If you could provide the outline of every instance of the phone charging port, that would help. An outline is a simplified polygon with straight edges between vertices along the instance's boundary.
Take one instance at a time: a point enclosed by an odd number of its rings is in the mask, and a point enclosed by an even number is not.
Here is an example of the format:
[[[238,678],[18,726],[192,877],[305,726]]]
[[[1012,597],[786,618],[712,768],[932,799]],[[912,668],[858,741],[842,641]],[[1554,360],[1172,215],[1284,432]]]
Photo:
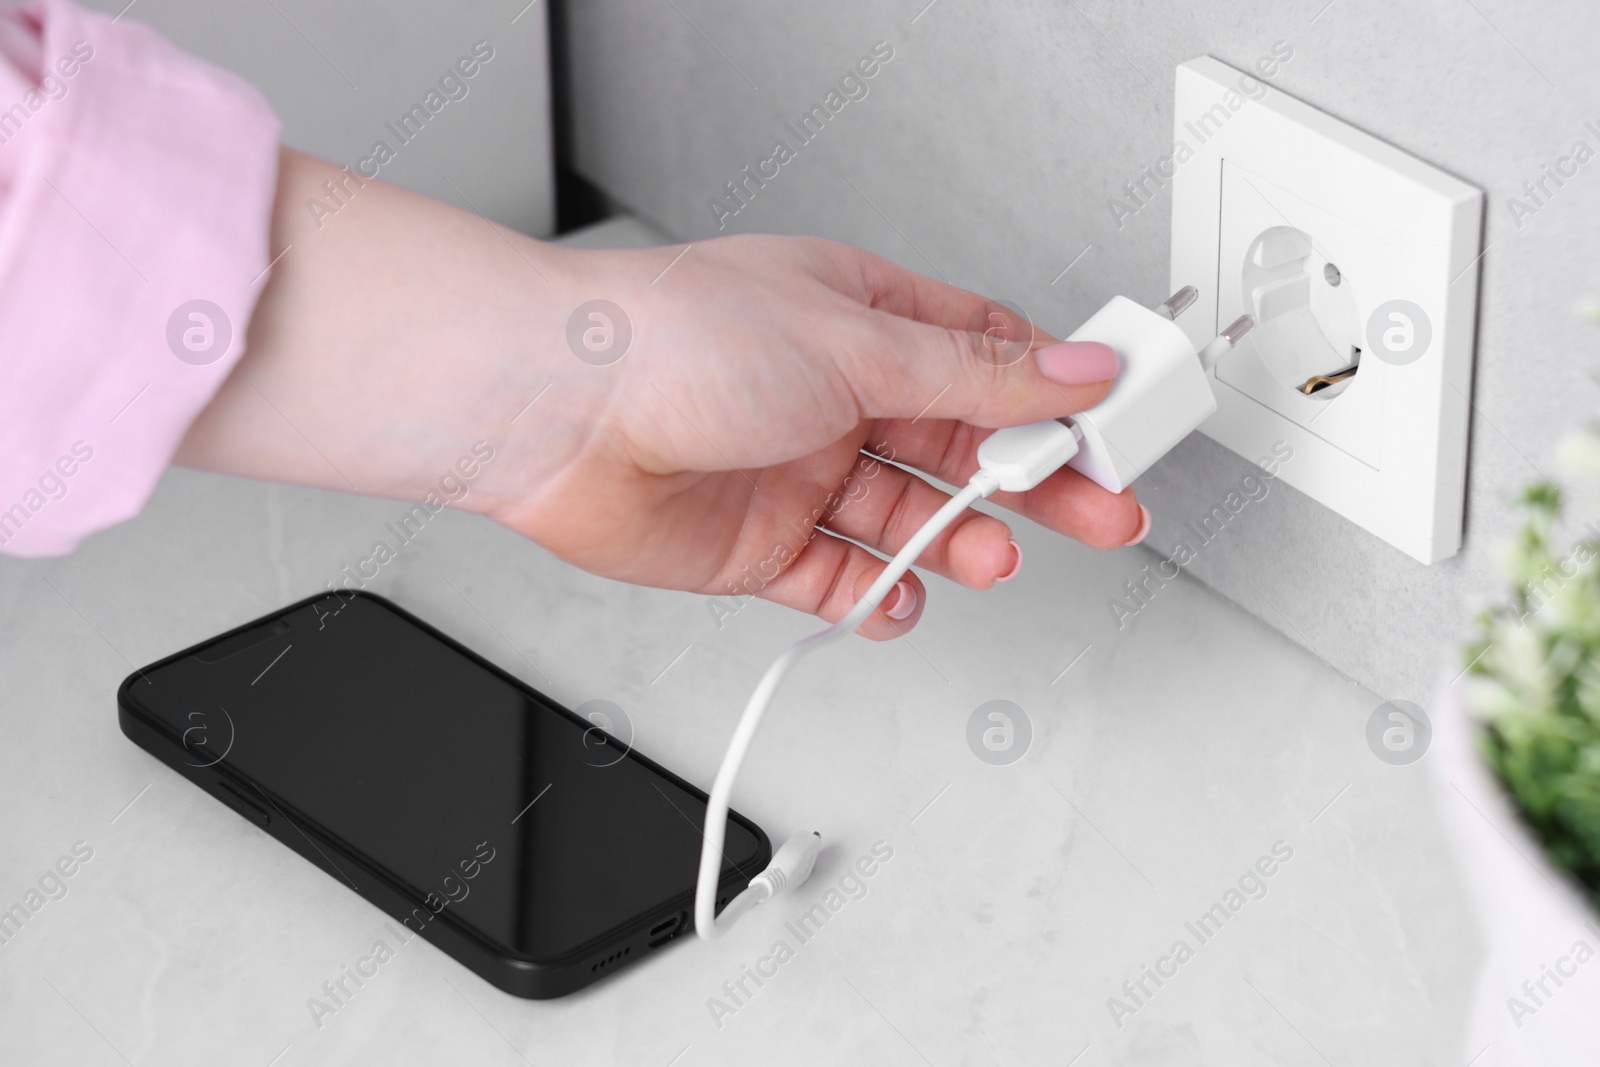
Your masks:
[[[670,940],[680,932],[686,920],[686,914],[681,912],[657,924],[650,930],[648,947],[654,948]]]

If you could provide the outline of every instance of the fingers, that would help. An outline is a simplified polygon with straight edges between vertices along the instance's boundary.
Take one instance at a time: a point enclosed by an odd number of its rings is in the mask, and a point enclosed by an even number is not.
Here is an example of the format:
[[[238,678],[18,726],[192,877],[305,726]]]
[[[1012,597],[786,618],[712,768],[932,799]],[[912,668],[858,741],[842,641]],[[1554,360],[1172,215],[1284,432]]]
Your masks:
[[[1040,524],[1072,537],[1093,548],[1110,549],[1139,543],[1148,533],[1150,517],[1131,489],[1114,494],[1070,468],[1063,467],[1033,490],[1020,494],[997,494],[992,498],[998,503]]]
[[[1112,548],[1136,542],[1148,531],[1148,520],[1132,489],[1114,494],[1065,466],[1028,493],[995,493],[990,500],[1061,533],[1097,548]],[[925,471],[944,482],[964,485],[978,468],[977,447],[990,431],[954,421],[926,420],[883,422],[873,428],[869,440],[882,443],[896,462]]]
[[[838,273],[838,289],[864,306],[903,318],[952,330],[984,330],[990,327],[989,311],[996,309],[1010,313],[1000,304],[980,295],[908,270],[884,258],[851,246],[828,242],[825,250],[831,257]],[[1053,340],[1040,332],[1044,344]]]
[[[915,533],[950,499],[950,495],[904,469],[869,459],[851,472],[843,505],[828,516],[826,529],[889,556],[898,553]],[[940,534],[921,555],[916,564],[970,588],[987,589],[997,581],[1014,576],[1020,561],[1019,552],[1004,521],[971,509]]]
[[[847,341],[838,358],[867,417],[954,418],[990,427],[1013,425],[1080,412],[1103,399],[1120,365],[1114,350],[1096,342],[1059,342],[1022,316],[992,300],[922,276],[870,254],[844,246],[828,245],[839,290],[865,308],[854,323],[843,327]]]
[[[835,622],[847,614],[885,569],[886,562],[861,547],[821,530],[779,575],[756,592],[761,598]],[[915,574],[909,571],[856,632],[874,640],[890,640],[909,630],[920,617],[926,601],[926,589]]]

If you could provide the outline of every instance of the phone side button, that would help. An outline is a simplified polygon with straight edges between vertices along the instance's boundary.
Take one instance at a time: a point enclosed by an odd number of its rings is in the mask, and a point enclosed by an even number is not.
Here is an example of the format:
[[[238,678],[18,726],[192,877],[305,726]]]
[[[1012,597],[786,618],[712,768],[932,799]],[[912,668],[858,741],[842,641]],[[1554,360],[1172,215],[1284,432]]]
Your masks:
[[[252,801],[226,782],[218,782],[216,791],[221,800],[247,819],[264,828],[270,823],[270,816],[267,810]]]

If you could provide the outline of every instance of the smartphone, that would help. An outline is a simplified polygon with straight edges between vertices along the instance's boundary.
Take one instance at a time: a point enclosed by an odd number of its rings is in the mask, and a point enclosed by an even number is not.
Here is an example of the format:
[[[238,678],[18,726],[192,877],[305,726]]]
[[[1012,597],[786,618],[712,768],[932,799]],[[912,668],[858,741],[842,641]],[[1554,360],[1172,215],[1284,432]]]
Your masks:
[[[118,689],[120,727],[131,740],[239,814],[500,989],[525,998],[561,997],[641,959],[689,931],[707,795],[632,749],[631,742],[559,705],[393,603],[363,591],[314,596],[134,672]],[[771,860],[770,841],[758,825],[735,813],[729,818],[719,908]]]

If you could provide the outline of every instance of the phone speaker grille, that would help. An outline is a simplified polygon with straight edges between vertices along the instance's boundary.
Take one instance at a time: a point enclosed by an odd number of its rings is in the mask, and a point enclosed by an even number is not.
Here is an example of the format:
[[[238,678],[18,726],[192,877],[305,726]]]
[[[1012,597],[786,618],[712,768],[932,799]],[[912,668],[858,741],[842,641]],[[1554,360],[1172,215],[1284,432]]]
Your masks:
[[[608,966],[625,957],[631,953],[631,946],[616,952],[609,956],[595,963],[591,967],[591,973],[596,972]]]

